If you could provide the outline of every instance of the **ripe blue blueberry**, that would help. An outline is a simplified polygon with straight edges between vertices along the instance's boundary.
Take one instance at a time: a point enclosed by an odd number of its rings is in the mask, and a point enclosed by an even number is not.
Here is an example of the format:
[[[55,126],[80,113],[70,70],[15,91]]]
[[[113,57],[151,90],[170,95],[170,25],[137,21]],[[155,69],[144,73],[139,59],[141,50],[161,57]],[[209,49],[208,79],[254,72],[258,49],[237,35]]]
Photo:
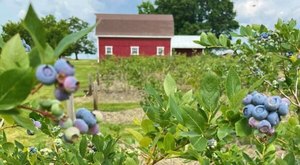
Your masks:
[[[75,74],[75,70],[73,66],[73,65],[70,64],[69,61],[68,61],[64,59],[60,59],[56,61],[54,65],[55,70],[56,68],[57,73],[62,74],[64,74],[66,76],[73,76]]]
[[[257,105],[264,105],[264,103],[267,98],[266,96],[260,93],[256,93],[255,95],[254,93],[252,100],[252,104]]]
[[[54,82],[55,84],[57,73],[53,66],[49,65],[42,64],[44,65],[40,65],[36,70],[36,77],[42,84],[47,85],[52,85]]]
[[[254,91],[249,94],[253,96],[256,94],[260,92]]]
[[[279,106],[278,111],[277,111],[279,115],[283,116],[287,115],[289,111],[289,107],[288,103],[284,102],[282,102]]]
[[[76,118],[83,118],[84,114],[86,113],[90,113],[90,111],[88,109],[84,108],[79,108],[78,110],[77,108],[76,114]]]
[[[257,120],[261,120],[265,119],[268,115],[268,112],[263,105],[260,105],[256,106],[252,112],[252,116]]]
[[[76,118],[83,119],[85,122],[89,127],[94,126],[97,122],[97,121],[94,115],[88,110],[84,108],[80,108],[76,113]]]
[[[70,94],[68,93],[64,90],[60,88],[56,88],[54,94],[56,99],[60,101],[63,101],[69,99]]]
[[[80,131],[80,133],[87,133],[89,129],[88,125],[86,124],[84,120],[80,119],[76,119],[74,122],[74,127],[78,128]]]
[[[243,104],[246,105],[251,104],[252,100],[252,98],[253,96],[249,94],[243,99]]]
[[[281,102],[281,98],[278,96],[272,96],[270,97],[269,97],[266,99],[264,104],[267,110],[270,111],[276,111],[278,109]]]
[[[269,132],[271,128],[271,125],[269,121],[267,120],[262,120],[258,123],[257,128],[260,132],[265,133]]]
[[[64,88],[67,92],[72,93],[76,91],[79,87],[79,83],[75,77],[73,76],[69,76],[65,78],[63,85]]]
[[[99,133],[99,126],[100,125],[96,124],[94,125],[91,127],[90,127],[88,132],[90,133],[88,134],[95,135]]]
[[[37,148],[36,147],[32,147],[32,145],[29,149],[29,153],[32,154],[37,153]]]
[[[269,113],[269,115],[267,117],[268,122],[269,121],[272,126],[277,126],[275,125],[279,124],[280,120],[278,115],[277,112],[273,112]]]
[[[243,113],[246,118],[250,118],[252,115],[252,111],[254,110],[255,106],[251,104],[246,105],[243,109]]]
[[[263,39],[267,39],[269,36],[269,34],[265,32],[261,33],[260,37]]]

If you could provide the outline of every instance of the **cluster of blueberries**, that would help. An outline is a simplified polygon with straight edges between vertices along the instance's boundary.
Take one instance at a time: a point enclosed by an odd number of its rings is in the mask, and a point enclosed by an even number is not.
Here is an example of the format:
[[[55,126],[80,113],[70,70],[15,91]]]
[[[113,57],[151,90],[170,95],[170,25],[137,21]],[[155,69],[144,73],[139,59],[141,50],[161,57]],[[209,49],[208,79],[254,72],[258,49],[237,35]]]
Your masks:
[[[60,120],[59,125],[63,128],[65,129],[64,136],[63,135],[64,140],[71,143],[77,140],[81,133],[82,134],[88,134],[95,135],[99,133],[99,125],[97,124],[101,119],[101,113],[97,113],[97,111],[92,112],[85,108],[79,108],[76,113],[76,118],[73,122],[70,118],[64,118]]]
[[[248,117],[248,122],[250,126],[257,129],[261,132],[270,135],[274,134],[275,130],[274,126],[278,125],[281,120],[281,116],[285,116],[288,114],[289,110],[290,101],[286,98],[282,98],[279,96],[267,96],[263,94],[256,91],[255,91],[250,94],[249,94],[243,99],[243,103],[245,106],[243,109],[243,114],[247,119]]]
[[[39,65],[36,71],[36,77],[42,84],[47,85],[51,85],[55,84],[56,89],[55,90],[55,96],[57,100],[63,101],[69,99],[70,94],[73,93],[78,90],[79,86],[79,82],[77,80],[74,75],[75,74],[75,70],[73,66],[67,60],[63,59],[59,59],[55,62],[54,66],[45,64]]]

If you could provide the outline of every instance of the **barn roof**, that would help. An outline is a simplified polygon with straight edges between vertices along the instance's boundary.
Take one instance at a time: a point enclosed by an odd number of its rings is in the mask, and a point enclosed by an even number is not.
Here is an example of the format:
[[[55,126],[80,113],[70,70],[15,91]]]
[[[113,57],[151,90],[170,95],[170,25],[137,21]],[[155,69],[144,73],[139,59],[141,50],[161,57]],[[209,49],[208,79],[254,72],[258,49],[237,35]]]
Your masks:
[[[138,14],[96,14],[96,22],[101,21],[96,28],[96,35],[101,36],[111,36],[122,37],[138,36],[143,37],[141,36],[160,37],[172,37],[174,34],[174,25],[173,16],[169,15],[143,14],[136,15]]]
[[[191,48],[195,49],[196,48],[201,49],[205,48],[205,47],[199,44],[194,43],[195,40],[200,40],[200,35],[174,35],[176,36],[172,37],[171,42],[172,48]]]

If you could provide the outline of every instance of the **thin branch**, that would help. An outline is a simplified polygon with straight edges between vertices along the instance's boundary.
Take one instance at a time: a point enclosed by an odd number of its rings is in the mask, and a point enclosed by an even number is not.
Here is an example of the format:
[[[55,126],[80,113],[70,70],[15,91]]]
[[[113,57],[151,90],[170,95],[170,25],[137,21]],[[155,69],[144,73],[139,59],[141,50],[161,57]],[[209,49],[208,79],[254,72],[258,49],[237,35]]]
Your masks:
[[[31,95],[32,95],[39,91],[39,90],[43,85],[44,84],[40,83],[31,91]]]
[[[11,125],[13,126],[8,126],[0,128],[0,131],[2,131],[9,128],[14,128],[19,126],[17,125]]]
[[[45,117],[47,117],[53,120],[56,120],[56,117],[52,115],[52,114],[47,111],[37,110],[27,106],[23,105],[20,105],[16,107],[19,108],[30,111],[35,112],[44,116]]]

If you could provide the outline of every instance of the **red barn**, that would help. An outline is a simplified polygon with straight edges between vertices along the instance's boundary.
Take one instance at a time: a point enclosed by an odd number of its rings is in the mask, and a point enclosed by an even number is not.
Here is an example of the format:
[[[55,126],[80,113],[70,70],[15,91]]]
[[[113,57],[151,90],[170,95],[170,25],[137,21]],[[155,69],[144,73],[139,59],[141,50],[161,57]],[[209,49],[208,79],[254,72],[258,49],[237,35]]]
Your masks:
[[[107,56],[116,55],[114,56],[127,57],[137,55],[143,55],[147,56],[156,55],[171,55],[172,51],[171,46],[171,39],[174,34],[174,24],[172,15],[149,15],[119,14],[96,14],[96,21],[101,21],[96,28],[97,44],[98,50],[98,55],[99,59],[105,58]]]

